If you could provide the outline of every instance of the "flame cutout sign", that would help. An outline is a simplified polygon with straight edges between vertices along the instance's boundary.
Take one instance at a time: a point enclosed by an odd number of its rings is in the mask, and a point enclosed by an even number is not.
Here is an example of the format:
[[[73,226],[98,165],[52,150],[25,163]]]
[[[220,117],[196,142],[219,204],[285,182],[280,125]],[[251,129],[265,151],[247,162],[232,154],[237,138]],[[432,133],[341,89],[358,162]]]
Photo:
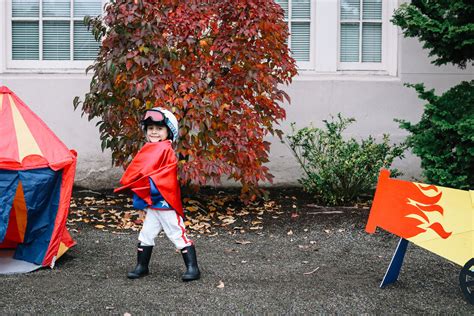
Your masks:
[[[469,191],[459,190],[431,185],[427,185],[395,179],[390,179],[390,172],[386,170],[381,170],[376,191],[366,227],[367,233],[374,233],[377,226],[462,266],[470,259],[474,257],[474,202]]]

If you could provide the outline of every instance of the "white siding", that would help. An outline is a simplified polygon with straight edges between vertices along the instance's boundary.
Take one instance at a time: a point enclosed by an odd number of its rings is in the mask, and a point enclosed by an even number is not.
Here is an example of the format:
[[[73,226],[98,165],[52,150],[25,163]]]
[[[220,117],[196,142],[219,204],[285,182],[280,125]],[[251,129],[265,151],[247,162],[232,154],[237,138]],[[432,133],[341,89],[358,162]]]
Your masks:
[[[300,128],[312,122],[318,126],[332,114],[340,112],[345,116],[355,117],[357,121],[348,131],[349,136],[366,137],[370,134],[376,137],[388,132],[394,141],[400,141],[406,136],[406,132],[399,129],[393,118],[402,118],[414,122],[418,121],[423,110],[422,101],[418,99],[414,90],[403,86],[404,82],[424,82],[428,88],[435,88],[438,94],[464,80],[471,80],[474,76],[473,67],[463,70],[450,66],[438,67],[431,65],[427,57],[427,51],[422,50],[421,45],[417,40],[400,38],[398,48],[398,76],[332,74],[303,74],[296,78],[291,86],[286,88],[292,100],[292,104],[287,107],[287,121],[282,123],[282,130],[289,132],[289,123],[295,121]],[[111,168],[110,152],[102,153],[100,149],[99,134],[94,122],[88,122],[85,117],[81,118],[80,111],[74,111],[72,101],[75,96],[83,96],[88,90],[90,77],[80,72],[57,74],[50,73],[46,70],[35,72],[24,70],[6,69],[5,6],[1,2],[0,7],[0,85],[6,85],[13,91],[42,118],[67,146],[78,151],[78,163],[75,184],[92,188],[115,187],[122,171],[117,168]],[[269,167],[274,175],[276,184],[296,184],[300,172],[289,148],[274,138],[270,138],[272,145]],[[405,172],[405,178],[409,179],[418,177],[420,173],[420,164],[418,159],[410,154],[405,159],[395,164]],[[327,72],[335,69],[324,68],[325,62],[319,66]],[[321,53],[321,56],[330,59],[335,56]]]

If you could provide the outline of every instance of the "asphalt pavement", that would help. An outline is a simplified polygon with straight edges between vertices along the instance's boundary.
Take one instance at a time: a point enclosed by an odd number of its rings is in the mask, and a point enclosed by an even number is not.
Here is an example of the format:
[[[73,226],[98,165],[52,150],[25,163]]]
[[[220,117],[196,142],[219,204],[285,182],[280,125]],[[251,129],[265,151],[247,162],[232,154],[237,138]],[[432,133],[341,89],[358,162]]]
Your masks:
[[[467,303],[460,290],[458,283],[460,267],[436,255],[413,245],[409,246],[399,281],[383,290],[378,287],[398,241],[395,236],[382,232],[370,235],[363,230],[369,211],[345,208],[342,213],[326,214],[303,214],[294,220],[276,221],[264,220],[263,229],[257,232],[248,231],[243,234],[222,228],[213,236],[194,235],[202,279],[184,284],[179,277],[184,270],[183,260],[164,236],[158,237],[150,265],[151,275],[137,280],[128,280],[125,273],[135,265],[137,234],[132,232],[120,233],[98,230],[82,222],[72,234],[78,244],[61,258],[54,269],[43,269],[29,274],[0,276],[0,314],[99,314],[130,315],[171,313],[202,314],[311,314],[320,313],[363,314],[474,314],[474,306]]]

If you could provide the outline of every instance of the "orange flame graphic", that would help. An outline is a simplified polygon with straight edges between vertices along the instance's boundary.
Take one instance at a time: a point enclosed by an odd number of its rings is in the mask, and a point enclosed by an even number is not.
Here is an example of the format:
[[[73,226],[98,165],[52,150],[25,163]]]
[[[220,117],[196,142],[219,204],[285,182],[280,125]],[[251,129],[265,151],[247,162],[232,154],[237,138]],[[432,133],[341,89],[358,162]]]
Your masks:
[[[426,213],[437,212],[442,216],[444,212],[442,207],[437,204],[443,195],[436,186],[432,185],[422,186],[411,182],[393,179],[389,179],[390,173],[388,170],[381,170],[376,192],[366,228],[366,232],[374,233],[377,226],[382,228],[394,234],[406,239],[413,237],[425,232],[428,228],[444,239],[448,238],[452,233],[446,231],[441,223],[437,222],[431,222]],[[438,193],[435,195],[427,195],[425,192],[433,190]]]

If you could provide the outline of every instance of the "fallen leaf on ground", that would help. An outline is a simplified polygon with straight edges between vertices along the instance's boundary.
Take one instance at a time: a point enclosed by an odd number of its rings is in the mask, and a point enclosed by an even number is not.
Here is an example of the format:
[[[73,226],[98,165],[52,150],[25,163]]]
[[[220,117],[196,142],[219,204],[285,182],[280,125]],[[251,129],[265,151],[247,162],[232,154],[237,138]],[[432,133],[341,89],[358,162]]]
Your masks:
[[[186,211],[187,210],[191,212],[196,212],[199,208],[196,206],[190,206],[186,207]]]
[[[198,201],[194,200],[188,200],[184,203],[195,204],[202,204]]]

